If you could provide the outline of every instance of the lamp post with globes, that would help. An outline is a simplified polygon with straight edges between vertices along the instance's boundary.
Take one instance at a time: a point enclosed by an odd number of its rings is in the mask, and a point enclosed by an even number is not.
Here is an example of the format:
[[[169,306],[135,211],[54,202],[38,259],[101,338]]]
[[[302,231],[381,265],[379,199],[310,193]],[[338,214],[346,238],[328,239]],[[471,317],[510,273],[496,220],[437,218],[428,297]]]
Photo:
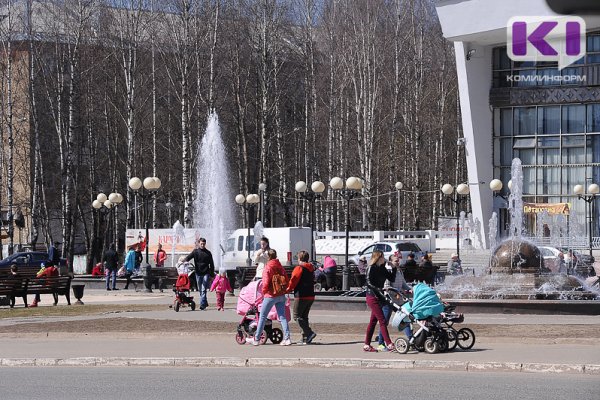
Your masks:
[[[449,199],[456,204],[456,237],[457,241],[456,246],[456,252],[460,260],[460,199],[459,195],[468,195],[470,191],[469,185],[462,183],[456,186],[456,191],[452,185],[447,183],[442,186],[442,191],[444,195],[448,196]],[[454,197],[450,197],[453,195],[454,193]]]
[[[316,199],[321,197],[321,195],[325,189],[324,183],[320,181],[316,181],[311,184],[311,191],[307,191],[307,186],[306,182],[302,181],[298,181],[295,185],[295,189],[301,197],[307,200],[310,204],[310,216],[311,238],[311,260],[315,261],[316,257],[316,252],[314,243],[314,238],[315,222],[316,218],[315,213],[315,203]]]
[[[345,239],[345,262],[343,269],[342,290],[349,290],[349,270],[348,266],[349,260],[349,236],[351,219],[350,221],[350,201],[359,196],[363,186],[362,180],[356,177],[351,177],[346,180],[345,189],[343,180],[339,177],[333,177],[328,185],[341,197],[346,201],[346,216]]]
[[[106,216],[110,215],[110,212],[114,210],[116,213],[117,206],[123,201],[123,197],[120,193],[112,192],[108,197],[103,193],[99,193],[96,198],[92,203],[92,207],[100,213]],[[108,248],[107,243],[110,242],[108,232],[111,231],[110,219],[107,227],[106,227],[104,235],[104,246]],[[115,240],[118,241],[118,227],[115,220],[115,230],[117,230],[115,234]]]
[[[579,196],[577,197],[583,200],[587,203],[586,208],[586,217],[588,218],[589,244],[589,255],[592,256],[593,250],[593,211],[594,199],[598,196],[600,196],[600,186],[595,183],[591,183],[587,189],[587,195],[583,185],[574,185],[574,193]]]
[[[403,183],[399,181],[395,183],[395,187],[397,191],[397,229],[399,233],[401,229],[401,204],[400,197],[401,191],[403,188]]]
[[[264,226],[265,202],[265,192],[267,188],[267,187],[266,183],[260,183],[258,187],[259,188],[260,198],[260,220],[263,224]]]
[[[238,194],[235,198],[236,203],[245,211],[247,223],[247,237],[246,241],[247,253],[247,259],[246,261],[247,267],[250,267],[252,262],[250,252],[251,252],[250,237],[250,210],[256,207],[256,205],[261,200],[257,194],[248,194],[246,197],[242,194]]]
[[[146,177],[143,181],[137,177],[132,177],[129,181],[129,186],[133,191],[135,196],[141,196],[143,203],[143,207],[145,226],[145,260],[147,267],[149,264],[149,222],[148,203],[150,198],[152,198],[161,187],[161,182],[159,178],[155,177]]]

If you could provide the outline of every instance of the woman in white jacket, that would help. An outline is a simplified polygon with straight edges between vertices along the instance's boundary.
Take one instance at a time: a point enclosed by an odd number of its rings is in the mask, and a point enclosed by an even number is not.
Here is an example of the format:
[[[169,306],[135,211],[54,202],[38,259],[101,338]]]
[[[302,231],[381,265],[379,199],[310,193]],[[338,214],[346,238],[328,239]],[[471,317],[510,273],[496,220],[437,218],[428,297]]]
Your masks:
[[[260,240],[260,249],[255,252],[254,257],[254,261],[257,266],[255,275],[254,280],[258,280],[262,278],[263,271],[265,266],[268,261],[268,256],[267,252],[270,250],[268,238],[263,236]]]

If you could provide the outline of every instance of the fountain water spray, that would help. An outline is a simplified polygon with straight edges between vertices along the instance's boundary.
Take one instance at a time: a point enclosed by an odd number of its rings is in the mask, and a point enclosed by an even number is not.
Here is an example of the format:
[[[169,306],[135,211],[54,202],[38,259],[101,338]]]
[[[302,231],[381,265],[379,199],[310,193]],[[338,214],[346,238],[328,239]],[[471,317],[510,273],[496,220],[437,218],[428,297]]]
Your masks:
[[[194,224],[196,228],[201,228],[208,231],[207,238],[207,247],[212,251],[216,270],[221,269],[224,245],[230,231],[234,229],[234,215],[233,204],[228,200],[232,198],[228,169],[228,159],[221,135],[221,131],[217,114],[213,113],[209,116],[205,134],[200,144],[198,152],[197,177],[197,195],[194,214]]]

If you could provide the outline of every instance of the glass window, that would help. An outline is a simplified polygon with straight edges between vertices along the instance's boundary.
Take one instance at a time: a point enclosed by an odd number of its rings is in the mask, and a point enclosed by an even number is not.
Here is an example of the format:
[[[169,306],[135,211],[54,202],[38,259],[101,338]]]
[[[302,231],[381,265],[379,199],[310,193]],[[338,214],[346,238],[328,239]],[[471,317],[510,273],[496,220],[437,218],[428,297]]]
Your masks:
[[[251,235],[246,237],[248,238],[246,245],[245,251],[248,251],[248,246],[250,246],[250,250],[256,250],[255,246],[254,245],[254,237],[255,236]]]
[[[581,164],[585,163],[585,158],[584,147],[568,147],[563,149],[562,153],[563,157],[563,164]]]
[[[514,86],[519,87],[536,86],[537,82],[536,77],[537,73],[535,69],[531,69],[527,70],[514,70],[514,74],[519,77],[515,79]]]
[[[244,236],[239,236],[238,239],[238,251],[242,251],[243,249],[244,243],[243,245],[244,241]]]
[[[512,135],[512,108],[502,108],[500,109],[494,109],[494,134],[497,136],[501,135],[504,136],[508,136]]]
[[[502,139],[500,142],[500,166],[511,166],[513,157],[513,152],[512,139]]]
[[[587,51],[590,52],[596,52],[600,51],[600,35],[591,35],[587,37]]]
[[[551,106],[549,107],[538,107],[538,134],[560,134],[560,106]]]
[[[523,165],[535,165],[535,149],[531,148],[532,149],[519,149],[518,152],[518,156],[521,160]]]
[[[600,104],[587,104],[587,132],[600,132]]]
[[[493,87],[510,87],[512,82],[507,79],[507,77],[512,73],[509,71],[494,71],[493,74]]]
[[[587,55],[587,64],[596,64],[600,63],[600,54],[598,53],[594,54],[591,54]]]
[[[523,138],[515,139],[514,146],[515,149],[528,148],[534,148],[536,144],[536,139],[533,137],[529,138]]]
[[[585,105],[571,105],[567,106],[562,106],[562,133],[580,133],[585,131]]]
[[[580,76],[581,74],[581,68],[579,67],[571,67],[567,68],[562,69],[562,76],[574,76],[572,75]],[[563,80],[563,84],[568,85],[580,84],[581,82],[576,79],[571,79],[573,80]],[[582,60],[586,57],[582,57],[581,60]],[[576,65],[579,62],[575,62]]]
[[[511,68],[511,61],[508,56],[506,47],[498,47],[493,49],[493,70],[503,70]]]
[[[535,194],[536,174],[536,167],[523,167],[523,185],[522,190],[523,194]]]
[[[567,194],[568,193],[572,193],[575,185],[584,183],[585,179],[585,167],[563,167],[563,193]]]
[[[226,250],[227,252],[231,252],[235,251],[236,238],[228,238],[226,242]]]
[[[538,165],[560,165],[560,149],[556,148],[547,148],[539,149],[538,147]]]
[[[515,129],[515,135],[528,135],[535,134],[536,130],[536,107],[518,107],[514,109]]]
[[[538,148],[559,148],[560,146],[560,137],[558,136],[552,136],[548,137],[539,137],[537,143]]]
[[[588,148],[587,146],[588,154],[588,162],[599,163],[600,161],[600,135],[594,135],[588,137]],[[595,176],[594,179],[595,182],[600,182],[600,177]],[[600,167],[593,167],[598,171],[600,171]],[[597,172],[598,175],[600,172]]]
[[[539,78],[538,85],[560,85],[560,80],[552,78],[556,76],[560,76],[560,71],[556,68],[548,68],[544,69],[540,69],[536,72]]]
[[[538,186],[537,190],[537,194],[560,194],[560,167],[542,167],[537,169],[538,171],[538,178],[537,182]]]

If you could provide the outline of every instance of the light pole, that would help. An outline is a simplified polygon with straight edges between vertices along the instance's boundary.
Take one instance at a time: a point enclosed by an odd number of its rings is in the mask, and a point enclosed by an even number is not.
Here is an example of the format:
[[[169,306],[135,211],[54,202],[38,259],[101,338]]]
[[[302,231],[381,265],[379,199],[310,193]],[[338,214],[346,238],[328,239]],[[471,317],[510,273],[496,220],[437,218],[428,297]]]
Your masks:
[[[145,257],[146,265],[149,266],[149,233],[148,202],[161,187],[161,182],[159,178],[155,177],[147,177],[142,181],[139,177],[134,177],[129,180],[129,186],[133,191],[135,196],[139,196],[142,198],[144,207],[145,233]]]
[[[112,192],[108,197],[103,193],[99,193],[96,198],[92,203],[92,207],[104,216],[108,216],[113,209],[116,211],[117,206],[123,201],[123,197],[120,193]],[[104,247],[107,248],[108,238],[109,237],[108,233],[111,227],[110,219],[108,225],[105,229],[104,236]],[[115,239],[118,240],[118,231],[115,235]],[[118,229],[116,222],[115,223],[115,228]]]
[[[453,186],[447,183],[442,186],[442,191],[444,195],[448,196],[449,199],[456,204],[456,240],[457,238],[456,247],[456,252],[460,260],[460,199],[459,195],[468,195],[470,191],[469,185],[462,183],[456,186],[456,192]],[[451,197],[453,193],[454,193],[454,197]]]
[[[354,198],[359,196],[363,186],[362,180],[356,177],[351,177],[346,180],[346,184],[344,189],[344,183],[342,179],[338,177],[333,177],[330,182],[330,187],[341,197],[346,201],[346,217],[345,240],[345,262],[343,269],[342,290],[349,290],[348,274],[349,270],[348,266],[349,254],[348,256],[349,248],[350,217],[350,201]]]
[[[246,242],[247,252],[247,259],[246,261],[247,267],[250,267],[252,262],[250,254],[251,249],[250,242],[250,210],[256,207],[256,205],[261,200],[257,194],[248,194],[246,197],[242,194],[238,194],[235,198],[236,203],[245,211],[247,223],[247,238]]]
[[[587,194],[585,193],[583,185],[574,185],[574,193],[579,196],[577,197],[583,200],[587,203],[586,208],[586,217],[588,218],[589,242],[589,255],[592,256],[593,250],[593,236],[592,232],[593,228],[593,211],[594,199],[599,196],[600,190],[600,185],[591,182],[587,189]]]
[[[264,183],[260,183],[258,187],[259,188],[260,198],[260,220],[263,225],[265,224],[264,219],[265,199],[265,192],[268,186]]]
[[[403,183],[399,181],[395,183],[395,187],[397,191],[397,229],[399,233],[401,229],[401,204],[400,197],[401,191],[403,188]]]
[[[315,203],[316,199],[321,197],[321,195],[325,189],[324,183],[320,181],[316,181],[311,184],[311,191],[307,191],[307,186],[306,182],[302,181],[298,181],[295,185],[295,190],[298,192],[300,196],[307,200],[310,204],[310,216],[311,238],[311,249],[310,254],[313,261],[316,259],[316,251],[314,243],[315,218]]]

